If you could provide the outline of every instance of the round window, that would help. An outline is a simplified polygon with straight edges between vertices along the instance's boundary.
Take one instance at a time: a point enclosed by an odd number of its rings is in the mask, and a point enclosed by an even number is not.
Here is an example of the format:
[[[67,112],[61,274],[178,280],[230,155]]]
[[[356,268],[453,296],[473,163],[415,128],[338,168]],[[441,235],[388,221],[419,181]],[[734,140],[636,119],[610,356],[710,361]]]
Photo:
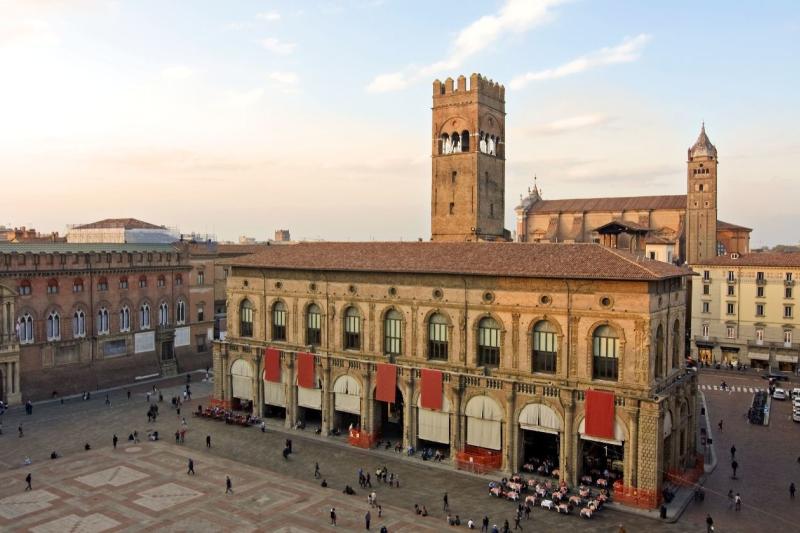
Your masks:
[[[600,302],[601,306],[606,307],[610,307],[613,303],[610,297],[601,297]]]
[[[494,295],[491,291],[488,291],[484,292],[482,297],[484,302],[492,302],[494,299]]]
[[[249,285],[249,281],[248,280],[244,280],[243,282],[243,286],[246,287],[250,286]]]
[[[274,285],[276,289],[281,289],[282,287],[282,282],[278,281],[274,283]]]
[[[351,285],[348,287],[348,291],[353,294],[356,293],[357,289],[355,285]]]
[[[388,294],[391,296],[396,296],[397,292],[397,289],[394,287],[390,287],[388,290]]]
[[[442,298],[443,296],[443,291],[440,289],[434,289],[432,293],[433,298],[438,300]]]
[[[310,283],[309,286],[309,290],[312,291],[312,292],[317,290],[317,286],[316,283]]]
[[[542,295],[539,300],[542,305],[549,305],[552,301],[551,297],[548,295]]]

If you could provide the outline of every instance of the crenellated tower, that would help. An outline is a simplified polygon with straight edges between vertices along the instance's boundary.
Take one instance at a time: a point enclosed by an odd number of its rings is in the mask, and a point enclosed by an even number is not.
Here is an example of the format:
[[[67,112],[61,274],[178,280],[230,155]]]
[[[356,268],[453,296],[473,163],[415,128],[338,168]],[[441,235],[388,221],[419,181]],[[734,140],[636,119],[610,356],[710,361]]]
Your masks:
[[[468,86],[466,77],[460,75],[455,83],[452,78],[433,82],[432,135],[432,178],[431,223],[432,241],[462,241],[509,240],[509,232],[504,229],[505,135],[505,112],[504,87],[478,74],[471,74]]]
[[[686,254],[686,261],[691,265],[717,256],[717,172],[718,162],[716,149],[707,136],[703,124],[699,135],[693,146],[688,150],[687,167],[687,205],[685,238]]]

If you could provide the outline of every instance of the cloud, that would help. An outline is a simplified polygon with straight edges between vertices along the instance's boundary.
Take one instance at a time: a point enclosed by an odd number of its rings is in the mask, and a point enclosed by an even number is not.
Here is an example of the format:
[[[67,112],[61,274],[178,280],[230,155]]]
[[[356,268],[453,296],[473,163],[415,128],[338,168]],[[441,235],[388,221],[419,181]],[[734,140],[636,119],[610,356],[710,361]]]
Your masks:
[[[651,36],[647,34],[640,34],[634,37],[625,38],[619,45],[612,47],[606,47],[574,59],[557,67],[534,72],[530,72],[513,78],[509,85],[510,89],[521,89],[530,82],[556,79],[580,73],[598,67],[608,65],[633,62],[639,59],[643,48],[650,41]]]
[[[251,28],[255,25],[251,22],[238,21],[232,22],[227,23],[223,26],[223,30],[228,31],[239,31]]]
[[[533,134],[544,135],[558,134],[600,126],[609,123],[613,117],[603,113],[591,113],[589,114],[579,115],[555,120],[532,128],[528,131]]]
[[[276,38],[266,38],[261,40],[261,44],[264,48],[273,53],[279,55],[287,55],[291,54],[296,46],[294,43],[283,42]]]
[[[175,65],[162,68],[161,73],[162,77],[170,81],[175,81],[184,80],[192,77],[195,73],[194,69],[185,65]]]
[[[410,66],[401,71],[377,75],[367,86],[367,91],[377,93],[401,90],[418,81],[447,70],[457,69],[464,64],[466,60],[488,48],[501,37],[509,34],[522,33],[550,18],[552,9],[566,0],[507,0],[497,15],[486,15],[476,20],[458,32],[449,54],[444,59],[422,67]]]
[[[294,72],[288,72],[274,71],[269,74],[269,79],[281,85],[287,86],[288,85],[295,85],[298,81],[298,75]]]
[[[269,12],[264,12],[256,14],[256,18],[267,21],[275,21],[280,20],[281,17],[280,13],[273,11]]]
[[[0,22],[0,48],[10,46],[20,45],[33,46],[50,46],[57,45],[59,40],[57,35],[46,21],[37,19],[23,19],[19,20],[7,20],[4,22]]]

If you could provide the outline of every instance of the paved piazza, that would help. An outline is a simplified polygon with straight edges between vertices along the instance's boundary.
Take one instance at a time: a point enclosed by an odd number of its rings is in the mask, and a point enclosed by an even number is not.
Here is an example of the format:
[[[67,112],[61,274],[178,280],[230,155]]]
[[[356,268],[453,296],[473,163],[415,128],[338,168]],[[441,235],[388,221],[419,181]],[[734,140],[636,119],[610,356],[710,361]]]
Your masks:
[[[136,531],[330,531],[328,512],[331,506],[337,508],[339,530],[364,530],[363,514],[367,511],[366,494],[357,484],[357,469],[373,471],[383,465],[400,476],[400,489],[376,485],[379,503],[384,507],[381,519],[373,509],[372,530],[386,524],[389,531],[448,531],[441,505],[442,494],[448,490],[452,512],[478,520],[486,513],[500,527],[506,518],[513,524],[513,504],[488,496],[485,478],[453,471],[448,465],[436,465],[386,451],[354,449],[338,439],[317,438],[312,431],[288,431],[271,424],[267,432],[187,416],[188,428],[185,445],[174,444],[174,433],[181,423],[167,400],[179,387],[177,380],[170,389],[163,385],[166,399],[160,405],[161,415],[157,423],[147,425],[145,388],[139,385],[128,402],[124,390],[112,394],[110,408],[99,393],[88,403],[79,400],[35,406],[33,416],[25,416],[21,409],[14,409],[3,417],[4,435],[0,436],[0,531],[65,532]],[[704,532],[705,506],[714,506],[713,499],[709,499],[674,525],[609,509],[589,520],[536,509],[524,529],[549,530],[572,528],[582,531],[615,532],[622,523],[628,532]],[[127,443],[127,435],[136,428],[143,437],[148,429],[157,429],[164,438],[162,442]],[[183,406],[185,415],[208,400],[209,385],[194,383],[195,400]],[[330,488],[322,489],[312,476],[314,461],[318,461]],[[286,438],[292,438],[294,453],[285,461],[280,454]],[[414,503],[427,505],[431,515],[423,519],[412,513]],[[225,475],[231,476],[235,494],[225,496]],[[188,457],[193,457],[197,476],[186,475]],[[341,492],[345,484],[353,485],[358,495],[348,497]],[[33,491],[24,491],[26,473],[33,474]],[[115,432],[120,439],[117,451],[112,448],[111,438]],[[21,421],[26,436],[18,438],[15,430]],[[34,464],[24,468],[21,460],[29,454]],[[205,435],[212,435],[212,449],[205,448]],[[48,458],[53,450],[63,456],[55,461]],[[83,448],[87,441],[93,448],[87,452]],[[743,531],[726,527],[716,531]]]

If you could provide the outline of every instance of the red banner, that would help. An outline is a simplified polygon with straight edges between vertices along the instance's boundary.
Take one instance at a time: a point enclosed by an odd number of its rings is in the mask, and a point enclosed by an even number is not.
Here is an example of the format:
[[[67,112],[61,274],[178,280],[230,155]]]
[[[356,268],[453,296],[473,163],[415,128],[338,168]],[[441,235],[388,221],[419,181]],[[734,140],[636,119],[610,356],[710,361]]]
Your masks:
[[[438,370],[422,369],[421,375],[422,386],[420,400],[422,408],[437,410],[442,410],[443,391],[442,384],[442,372]]]
[[[377,383],[375,399],[379,401],[394,403],[396,396],[396,375],[397,377],[396,365],[386,363],[377,365]]]
[[[297,352],[297,382],[299,386],[306,388],[315,388],[314,354]]]
[[[264,370],[264,381],[279,383],[281,382],[280,354],[278,350],[273,348],[268,348],[265,353]]]
[[[615,408],[614,399],[614,394],[610,392],[591,390],[586,390],[585,395],[585,434],[591,436],[608,439],[614,439]]]

